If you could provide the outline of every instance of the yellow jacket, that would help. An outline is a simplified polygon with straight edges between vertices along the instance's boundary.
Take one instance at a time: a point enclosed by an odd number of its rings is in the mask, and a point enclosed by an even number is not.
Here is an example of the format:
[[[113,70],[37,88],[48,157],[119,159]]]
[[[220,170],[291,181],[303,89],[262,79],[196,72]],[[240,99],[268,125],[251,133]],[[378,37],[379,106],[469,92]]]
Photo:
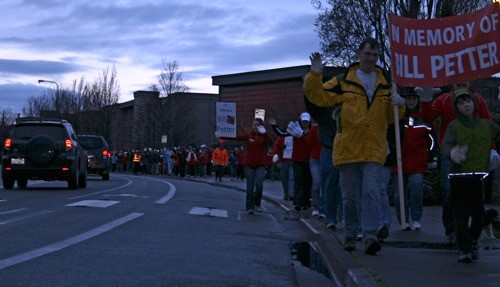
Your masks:
[[[360,162],[375,162],[383,164],[389,151],[386,137],[388,125],[394,123],[394,117],[393,106],[389,98],[391,92],[389,83],[382,70],[378,66],[375,70],[377,74],[377,82],[375,86],[374,99],[369,103],[363,84],[356,74],[358,62],[349,67],[347,73],[336,76],[326,83],[322,84],[322,74],[311,71],[306,77],[304,84],[305,93],[310,102],[318,106],[325,107],[333,106],[337,104],[341,105],[339,128],[333,143],[333,154],[334,164],[337,168],[341,164]],[[404,116],[405,106],[398,108],[400,118]]]

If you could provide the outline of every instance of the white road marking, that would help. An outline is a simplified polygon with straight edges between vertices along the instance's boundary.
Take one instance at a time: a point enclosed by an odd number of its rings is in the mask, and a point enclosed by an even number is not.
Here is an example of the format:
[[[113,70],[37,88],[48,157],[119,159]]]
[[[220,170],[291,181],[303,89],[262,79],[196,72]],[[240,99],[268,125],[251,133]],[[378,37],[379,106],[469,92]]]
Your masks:
[[[18,209],[10,210],[8,211],[0,212],[0,215],[3,215],[16,213],[29,209],[27,208],[20,208]]]
[[[113,188],[104,190],[102,191],[91,193],[86,194],[69,198],[68,199],[70,200],[82,198],[91,196],[108,192],[119,189],[124,188],[132,184],[132,180],[129,179],[125,177],[122,177],[128,182],[123,185]]]
[[[167,195],[161,198],[154,203],[160,204],[164,204],[167,202],[175,195],[176,191],[176,187],[172,184],[168,182],[151,178],[150,180],[152,180],[164,183],[168,185],[169,187],[169,189]]]
[[[11,223],[34,217],[37,216],[46,214],[51,213],[56,211],[49,210],[45,210],[47,211],[42,211],[36,212],[23,216],[13,218],[6,220],[0,221],[0,225],[8,224]]]
[[[47,254],[55,252],[79,243],[92,238],[109,231],[119,226],[137,218],[145,214],[142,213],[132,213],[121,218],[115,220],[91,230],[78,235],[41,248],[30,251],[17,255],[1,260],[0,261],[0,270],[14,265],[40,257]]]
[[[120,202],[119,201],[103,200],[83,200],[81,201],[69,204],[65,205],[67,206],[80,207],[90,207],[105,208],[116,204]]]
[[[214,208],[197,207],[193,207],[190,211],[189,214],[196,215],[200,215],[216,217],[222,217],[226,218],[228,217],[228,213],[227,210],[216,209]]]

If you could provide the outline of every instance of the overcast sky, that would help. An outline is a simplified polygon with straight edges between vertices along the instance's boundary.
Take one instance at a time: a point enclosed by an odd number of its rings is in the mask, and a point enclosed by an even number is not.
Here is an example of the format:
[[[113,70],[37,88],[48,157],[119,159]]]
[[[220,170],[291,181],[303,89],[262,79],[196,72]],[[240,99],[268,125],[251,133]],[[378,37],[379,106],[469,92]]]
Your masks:
[[[42,94],[44,90],[56,86],[49,83],[39,84],[38,79],[52,80],[58,83],[61,88],[70,87],[73,81],[83,77],[91,83],[102,71],[115,65],[121,92],[119,102],[132,100],[134,91],[147,89],[151,84],[156,83],[162,64],[162,59],[178,61],[186,83],[193,92],[218,93],[218,86],[212,86],[212,76],[286,67],[309,64],[308,55],[320,47],[313,23],[317,15],[309,0],[184,0],[180,1],[124,0],[1,0],[0,8],[0,108],[11,108],[14,113],[19,112],[29,96]]]

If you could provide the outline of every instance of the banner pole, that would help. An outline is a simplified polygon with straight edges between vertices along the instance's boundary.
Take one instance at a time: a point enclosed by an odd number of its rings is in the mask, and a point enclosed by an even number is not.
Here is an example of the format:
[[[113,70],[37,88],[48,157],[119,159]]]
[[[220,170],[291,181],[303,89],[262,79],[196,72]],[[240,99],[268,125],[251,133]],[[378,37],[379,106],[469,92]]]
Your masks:
[[[398,191],[399,197],[400,215],[401,229],[403,230],[407,228],[405,217],[405,208],[404,200],[405,202],[403,183],[402,161],[401,150],[400,128],[399,123],[399,113],[398,106],[394,105],[393,106],[394,120],[396,147],[397,168],[398,180]],[[394,80],[395,78],[394,71],[395,67],[391,67],[391,76],[392,80],[391,89],[391,94],[397,94],[397,86]],[[392,59],[393,54],[391,45],[390,58],[391,66],[393,62]],[[389,29],[390,38],[392,33]],[[390,26],[390,19],[389,21],[389,28]]]
[[[405,208],[404,200],[405,202],[403,183],[402,161],[401,150],[400,128],[399,121],[399,113],[398,106],[394,105],[393,104],[394,120],[395,131],[396,147],[397,166],[398,182],[398,191],[399,197],[400,215],[401,229],[406,229],[407,227],[405,219],[405,211],[404,206]],[[392,86],[391,90],[392,94],[397,93],[396,83],[392,81]]]

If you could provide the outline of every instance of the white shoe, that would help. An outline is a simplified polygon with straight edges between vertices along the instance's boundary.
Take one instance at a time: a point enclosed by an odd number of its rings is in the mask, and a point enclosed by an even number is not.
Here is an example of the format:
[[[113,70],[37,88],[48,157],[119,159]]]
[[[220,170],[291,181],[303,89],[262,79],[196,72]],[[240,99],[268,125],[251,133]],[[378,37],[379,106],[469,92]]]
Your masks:
[[[262,207],[260,206],[256,206],[256,212],[260,212],[258,213],[262,212]]]
[[[356,241],[362,241],[364,237],[365,236],[361,233],[358,233],[356,237]]]
[[[318,217],[322,219],[326,218],[325,214],[321,213],[319,213]]]
[[[319,215],[319,211],[317,210],[313,210],[312,212],[312,216],[318,216]]]
[[[418,221],[413,221],[412,223],[414,231],[415,230],[420,230],[421,228],[421,223]]]

